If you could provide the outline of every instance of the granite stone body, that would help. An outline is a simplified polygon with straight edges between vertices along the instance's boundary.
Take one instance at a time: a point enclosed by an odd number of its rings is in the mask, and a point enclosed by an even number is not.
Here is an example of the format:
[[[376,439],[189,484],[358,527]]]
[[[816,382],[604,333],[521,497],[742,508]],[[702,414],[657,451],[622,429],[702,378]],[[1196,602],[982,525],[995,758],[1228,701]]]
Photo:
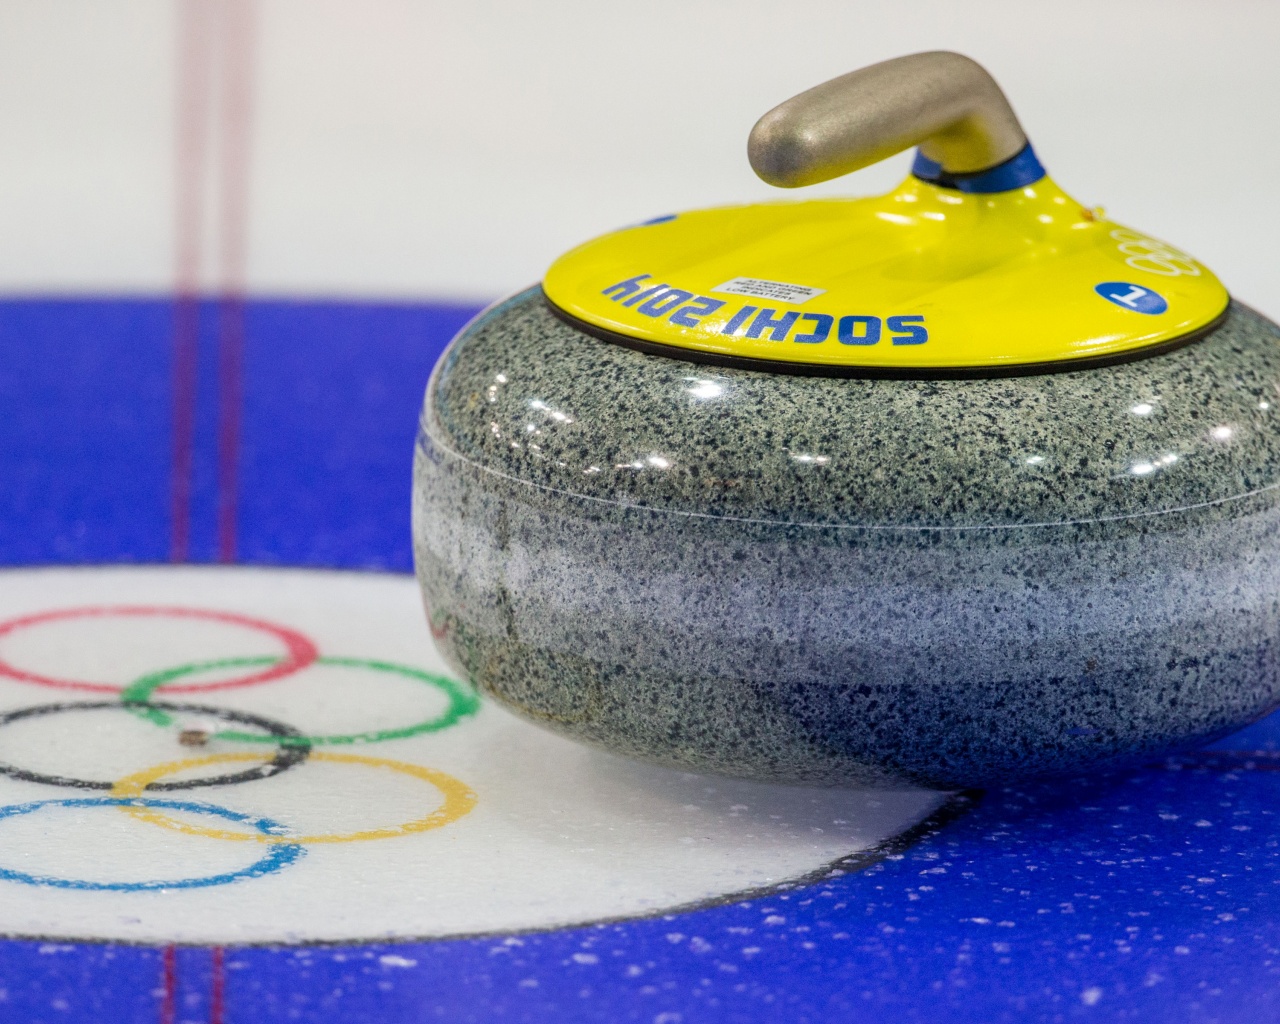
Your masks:
[[[433,628],[454,665],[500,702],[565,733],[628,754],[682,767],[781,781],[963,787],[1137,761],[1213,739],[1271,710],[1280,695],[1280,331],[1239,304],[1210,337],[1173,352],[1099,369],[984,380],[850,380],[726,369],[632,351],[585,335],[554,316],[536,288],[489,309],[454,340],[429,383],[415,458],[415,559]]]

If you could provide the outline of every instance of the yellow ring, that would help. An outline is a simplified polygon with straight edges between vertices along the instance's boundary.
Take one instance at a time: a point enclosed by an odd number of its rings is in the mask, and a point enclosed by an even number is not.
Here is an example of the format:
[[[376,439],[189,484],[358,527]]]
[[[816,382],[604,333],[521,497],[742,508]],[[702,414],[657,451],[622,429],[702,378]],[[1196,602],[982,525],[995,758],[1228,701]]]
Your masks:
[[[323,834],[304,836],[274,836],[213,828],[184,822],[150,807],[124,805],[120,809],[136,818],[185,834],[218,839],[276,844],[284,843],[309,844],[353,842],[395,837],[439,828],[463,817],[473,809],[477,799],[475,793],[460,781],[440,771],[394,760],[350,754],[313,751],[307,760],[359,764],[396,771],[426,781],[440,791],[446,799],[441,807],[426,816],[398,826],[341,834]],[[216,754],[170,762],[142,770],[118,780],[109,792],[112,797],[140,797],[148,786],[161,779],[187,770],[227,763],[259,761],[265,763],[271,759],[258,751]]]

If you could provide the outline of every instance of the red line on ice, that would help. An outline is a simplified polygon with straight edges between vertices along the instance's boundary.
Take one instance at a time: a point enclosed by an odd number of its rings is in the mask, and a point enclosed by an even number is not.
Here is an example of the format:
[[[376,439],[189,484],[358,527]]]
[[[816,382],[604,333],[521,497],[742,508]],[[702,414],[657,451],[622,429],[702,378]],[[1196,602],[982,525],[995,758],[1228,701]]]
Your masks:
[[[220,178],[220,265],[222,298],[219,311],[219,384],[217,558],[221,562],[235,561],[237,541],[238,474],[243,394],[243,360],[245,333],[245,293],[249,199],[253,85],[256,33],[256,0],[224,0],[225,33]]]
[[[176,950],[174,946],[166,946],[162,952],[162,984],[161,1001],[159,1011],[159,1024],[175,1024],[177,1005],[177,975]]]
[[[209,1024],[224,1024],[224,993],[225,987],[224,962],[224,951],[222,947],[216,946],[211,949],[211,980]]]
[[[199,276],[212,50],[208,5],[202,0],[183,0],[177,10],[177,93],[175,125],[174,287],[175,295],[172,350],[173,424],[171,475],[171,520],[170,561],[183,562],[189,558],[199,319]]]

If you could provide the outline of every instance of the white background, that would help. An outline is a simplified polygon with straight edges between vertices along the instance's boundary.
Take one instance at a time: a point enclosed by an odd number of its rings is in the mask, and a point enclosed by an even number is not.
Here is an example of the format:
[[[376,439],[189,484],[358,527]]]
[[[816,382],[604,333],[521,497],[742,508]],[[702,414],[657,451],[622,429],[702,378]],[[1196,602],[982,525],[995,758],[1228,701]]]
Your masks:
[[[675,209],[777,195],[749,172],[743,147],[750,126],[768,107],[821,80],[883,58],[929,48],[956,48],[984,62],[1004,86],[1052,176],[1083,203],[1104,205],[1111,216],[1186,248],[1217,270],[1238,297],[1280,316],[1277,197],[1280,5],[1259,0],[1074,0],[1070,3],[956,0],[650,0],[643,4],[586,0],[258,0],[247,277],[254,293],[412,298],[487,298],[533,281],[559,251],[602,230]],[[0,292],[161,292],[174,285],[175,52],[181,0],[2,0],[0,24]],[[811,192],[865,193],[888,188],[908,165],[900,158]]]

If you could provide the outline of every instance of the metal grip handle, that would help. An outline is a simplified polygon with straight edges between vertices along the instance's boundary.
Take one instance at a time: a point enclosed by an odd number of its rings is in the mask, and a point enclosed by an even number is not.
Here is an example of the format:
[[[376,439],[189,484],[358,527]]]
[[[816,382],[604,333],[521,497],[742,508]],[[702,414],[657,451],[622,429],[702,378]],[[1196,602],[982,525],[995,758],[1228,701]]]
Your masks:
[[[1011,159],[1027,146],[1027,138],[1000,87],[980,64],[956,52],[936,51],[910,55],[875,64],[831,80],[791,98],[764,115],[751,130],[747,149],[752,168],[762,180],[779,187],[796,187],[828,180],[874,163],[914,145],[946,174],[967,175],[979,173]]]

